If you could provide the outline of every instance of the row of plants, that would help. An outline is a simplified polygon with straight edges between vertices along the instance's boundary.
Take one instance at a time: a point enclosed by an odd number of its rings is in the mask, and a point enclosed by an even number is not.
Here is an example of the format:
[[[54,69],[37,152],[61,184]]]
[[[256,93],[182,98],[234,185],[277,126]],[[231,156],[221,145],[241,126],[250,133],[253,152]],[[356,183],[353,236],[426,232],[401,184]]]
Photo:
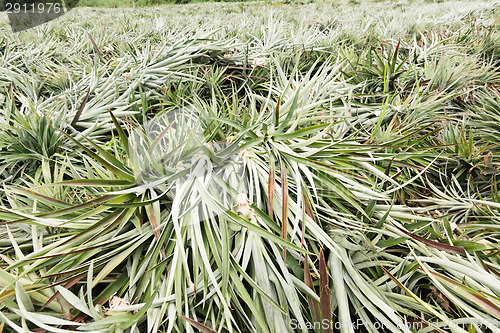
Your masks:
[[[460,7],[444,4],[364,2],[355,7],[321,4],[283,6],[256,4],[206,4],[130,10],[75,9],[57,21],[12,36],[5,22],[0,28],[0,173],[2,184],[0,192],[0,331],[33,332],[328,332],[497,332],[500,315],[500,264],[498,258],[499,193],[496,180],[499,169],[499,11],[495,4],[476,0]],[[336,16],[324,17],[324,8],[338,11]]]

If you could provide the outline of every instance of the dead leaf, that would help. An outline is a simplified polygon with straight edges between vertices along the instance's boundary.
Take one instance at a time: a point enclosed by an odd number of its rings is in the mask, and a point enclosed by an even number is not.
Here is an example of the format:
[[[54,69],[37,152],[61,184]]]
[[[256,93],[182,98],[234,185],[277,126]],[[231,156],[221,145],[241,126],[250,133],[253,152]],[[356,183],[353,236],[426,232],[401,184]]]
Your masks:
[[[426,297],[430,298],[428,297],[435,299],[440,306],[448,312],[452,312],[452,311],[449,300],[434,286],[430,286],[431,293]]]
[[[124,299],[114,295],[112,295],[109,301],[109,304],[110,310],[116,310],[120,308],[126,307],[130,305],[130,302]]]

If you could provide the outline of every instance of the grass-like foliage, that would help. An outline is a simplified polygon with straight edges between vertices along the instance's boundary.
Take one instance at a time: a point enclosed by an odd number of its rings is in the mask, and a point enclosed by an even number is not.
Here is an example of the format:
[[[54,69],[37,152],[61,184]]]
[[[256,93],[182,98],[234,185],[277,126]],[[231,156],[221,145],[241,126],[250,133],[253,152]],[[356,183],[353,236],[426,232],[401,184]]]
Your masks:
[[[0,24],[0,332],[357,332],[498,332],[500,316],[500,263],[499,259],[500,199],[497,177],[500,170],[500,39],[498,6],[487,2],[357,2],[290,5],[257,3],[177,6],[131,10],[76,9],[56,21],[12,36],[6,21]]]

